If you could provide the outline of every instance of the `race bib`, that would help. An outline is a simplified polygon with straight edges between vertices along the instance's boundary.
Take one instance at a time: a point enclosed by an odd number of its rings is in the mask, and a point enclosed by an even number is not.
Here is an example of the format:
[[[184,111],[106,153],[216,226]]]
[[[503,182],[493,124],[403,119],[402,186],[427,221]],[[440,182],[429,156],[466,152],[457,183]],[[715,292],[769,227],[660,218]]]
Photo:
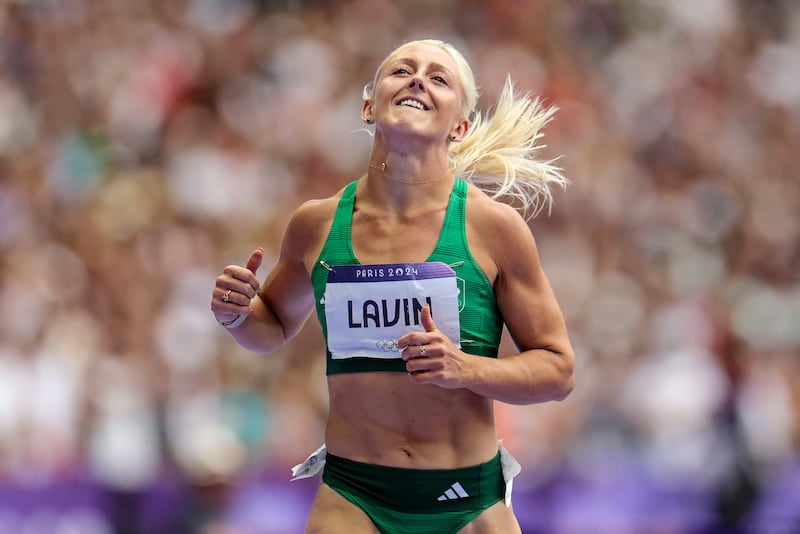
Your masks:
[[[388,359],[400,358],[400,350],[397,346],[397,340],[410,331],[424,331],[421,317],[423,305],[429,304],[436,326],[460,348],[460,329],[458,303],[459,291],[454,270],[442,262],[333,266],[329,272],[324,299],[329,349],[334,359],[361,357]]]

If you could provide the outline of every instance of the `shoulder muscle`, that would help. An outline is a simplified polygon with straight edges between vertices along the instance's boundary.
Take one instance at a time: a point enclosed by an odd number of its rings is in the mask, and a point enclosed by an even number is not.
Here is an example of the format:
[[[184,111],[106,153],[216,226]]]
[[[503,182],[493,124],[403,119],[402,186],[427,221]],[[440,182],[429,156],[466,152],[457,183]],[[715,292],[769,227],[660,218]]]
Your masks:
[[[323,199],[306,201],[296,210],[289,220],[283,239],[281,247],[281,255],[286,255],[304,263],[308,271],[322,247],[329,231],[341,196],[341,192],[336,195]]]
[[[507,269],[518,268],[527,263],[530,268],[530,261],[538,267],[538,256],[533,235],[525,220],[512,206],[492,199],[477,187],[471,186],[467,206],[467,234],[472,253],[491,281],[496,281]]]

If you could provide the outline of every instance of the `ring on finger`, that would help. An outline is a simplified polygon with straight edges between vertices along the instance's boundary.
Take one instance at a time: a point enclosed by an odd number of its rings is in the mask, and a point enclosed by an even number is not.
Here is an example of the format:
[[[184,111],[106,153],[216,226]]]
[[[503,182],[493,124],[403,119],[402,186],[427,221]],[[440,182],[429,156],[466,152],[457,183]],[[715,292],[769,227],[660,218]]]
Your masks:
[[[225,293],[222,298],[222,302],[226,302],[225,303],[229,302],[229,298],[232,290],[230,289],[228,289]]]
[[[427,352],[426,345],[425,346],[424,344],[419,346],[419,357],[425,357]]]

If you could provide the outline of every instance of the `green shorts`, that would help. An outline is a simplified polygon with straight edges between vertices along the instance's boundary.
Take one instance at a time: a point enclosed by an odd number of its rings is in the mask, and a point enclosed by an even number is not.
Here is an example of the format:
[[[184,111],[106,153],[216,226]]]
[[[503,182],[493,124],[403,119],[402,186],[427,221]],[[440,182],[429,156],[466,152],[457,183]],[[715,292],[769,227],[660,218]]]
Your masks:
[[[447,470],[426,470],[389,467],[358,462],[335,456],[328,452],[322,479],[327,485],[364,511],[383,534],[451,534],[459,531],[482,512],[504,498],[505,485],[499,454],[488,462],[474,466]]]

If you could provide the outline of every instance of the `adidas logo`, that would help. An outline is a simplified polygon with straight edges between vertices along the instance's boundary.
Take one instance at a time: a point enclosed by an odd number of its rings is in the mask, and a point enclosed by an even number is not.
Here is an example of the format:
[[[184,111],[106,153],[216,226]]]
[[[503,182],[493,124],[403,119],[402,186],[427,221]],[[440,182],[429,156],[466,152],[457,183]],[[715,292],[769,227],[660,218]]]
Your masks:
[[[456,482],[450,486],[442,495],[438,497],[437,501],[455,500],[463,498],[469,497],[469,495],[460,484],[459,482]]]

